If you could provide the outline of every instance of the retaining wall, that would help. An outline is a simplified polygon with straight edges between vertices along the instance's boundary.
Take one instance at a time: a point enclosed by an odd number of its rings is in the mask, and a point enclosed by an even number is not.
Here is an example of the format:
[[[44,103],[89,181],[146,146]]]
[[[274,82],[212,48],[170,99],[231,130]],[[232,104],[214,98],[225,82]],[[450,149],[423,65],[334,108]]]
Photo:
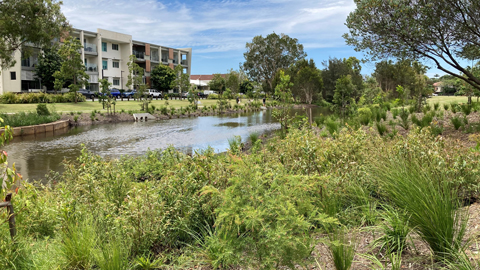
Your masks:
[[[65,128],[69,127],[69,120],[61,120],[55,122],[37,125],[18,127],[12,128],[13,130],[13,135],[14,137],[27,135],[31,135],[44,133],[49,132],[53,132],[57,130],[65,129]],[[4,131],[3,127],[0,131],[0,133]]]

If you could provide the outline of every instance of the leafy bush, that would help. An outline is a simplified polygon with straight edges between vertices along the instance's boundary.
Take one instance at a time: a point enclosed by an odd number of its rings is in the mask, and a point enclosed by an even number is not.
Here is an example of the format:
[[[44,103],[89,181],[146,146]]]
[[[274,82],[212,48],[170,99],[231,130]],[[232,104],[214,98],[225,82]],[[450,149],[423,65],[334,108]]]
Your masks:
[[[38,103],[57,103],[74,102],[75,93],[71,92],[64,94],[56,94],[34,93],[25,93],[17,94],[10,92],[8,92],[0,96],[0,103],[5,104],[15,104]],[[77,93],[78,102],[83,102],[87,99],[81,94]]]
[[[210,99],[217,99],[220,97],[216,94],[209,94],[207,98]]]
[[[39,116],[50,115],[50,111],[48,109],[46,104],[45,103],[41,103],[37,105],[36,111]]]
[[[372,115],[372,111],[368,108],[359,108],[358,110],[359,120],[362,125],[367,125],[370,123]]]

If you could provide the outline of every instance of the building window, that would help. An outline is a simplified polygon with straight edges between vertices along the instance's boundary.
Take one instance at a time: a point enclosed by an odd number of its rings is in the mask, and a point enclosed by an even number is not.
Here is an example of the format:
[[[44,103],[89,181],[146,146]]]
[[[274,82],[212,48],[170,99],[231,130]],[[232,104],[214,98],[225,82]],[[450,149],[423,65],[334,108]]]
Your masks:
[[[116,78],[114,78],[113,81],[113,85],[115,86],[119,86],[120,84],[120,79]]]
[[[107,43],[106,42],[102,42],[102,50],[103,52],[107,52]]]
[[[118,44],[112,44],[112,50],[114,50],[118,51]]]
[[[113,61],[112,64],[113,68],[119,68],[119,62],[117,61]]]
[[[10,72],[11,78],[11,80],[16,80],[16,72]]]
[[[108,68],[108,60],[102,60],[102,68],[105,70],[109,69]]]

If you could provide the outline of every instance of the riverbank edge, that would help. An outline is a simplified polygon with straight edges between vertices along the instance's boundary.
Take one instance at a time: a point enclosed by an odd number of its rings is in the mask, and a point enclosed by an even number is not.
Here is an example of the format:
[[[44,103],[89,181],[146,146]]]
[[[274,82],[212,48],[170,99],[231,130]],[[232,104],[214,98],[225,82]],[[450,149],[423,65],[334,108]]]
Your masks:
[[[54,122],[36,125],[25,126],[17,127],[12,128],[13,134],[13,136],[17,136],[32,135],[42,133],[51,132],[55,132],[53,131],[64,129],[70,126],[70,121],[68,120],[59,120]],[[4,132],[4,128],[0,128],[0,132]]]

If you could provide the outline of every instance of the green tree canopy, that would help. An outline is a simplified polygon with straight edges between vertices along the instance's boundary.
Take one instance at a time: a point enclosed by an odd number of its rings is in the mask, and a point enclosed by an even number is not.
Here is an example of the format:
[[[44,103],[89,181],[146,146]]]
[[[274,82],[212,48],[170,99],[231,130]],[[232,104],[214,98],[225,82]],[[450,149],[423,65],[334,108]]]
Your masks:
[[[480,90],[480,78],[476,77],[462,65],[461,58],[480,58],[479,51],[471,49],[480,46],[480,17],[477,12],[480,8],[480,1],[476,0],[453,1],[447,0],[421,0],[415,1],[405,0],[391,1],[369,0],[355,0],[357,8],[347,18],[346,24],[349,29],[349,33],[344,35],[347,44],[355,46],[357,51],[364,51],[371,61],[393,56],[402,59],[427,59],[433,61],[438,69],[463,80]]]
[[[152,88],[162,91],[166,91],[165,92],[171,89],[172,89],[172,85],[175,80],[176,76],[174,70],[168,66],[164,65],[158,65],[152,70],[151,75]]]
[[[338,79],[336,83],[335,91],[333,99],[334,107],[337,112],[343,119],[350,114],[355,103],[354,97],[355,87],[351,80],[351,75],[346,75],[348,76],[343,76]]]
[[[259,83],[265,83],[266,88],[264,89],[268,92],[274,92],[274,87],[272,83],[275,75],[279,69],[286,69],[298,60],[306,58],[306,54],[303,50],[303,45],[298,43],[298,39],[292,38],[284,34],[279,35],[272,33],[265,37],[261,36],[255,36],[251,42],[246,44],[247,52],[244,53],[245,62],[243,64],[243,68],[251,79]]]
[[[330,58],[329,60],[322,63],[325,68],[321,72],[324,86],[322,94],[324,99],[330,102],[334,99],[333,98],[337,83],[337,80],[343,76],[350,75],[350,79],[352,83],[355,87],[354,92],[352,97],[359,98],[362,94],[363,86],[363,77],[361,74],[361,67],[360,62],[357,58],[353,57],[341,59],[335,58]]]
[[[77,101],[76,91],[83,85],[88,84],[89,77],[86,73],[83,59],[81,57],[80,51],[82,46],[79,40],[70,36],[64,41],[58,52],[62,59],[62,64],[60,70],[55,72],[53,76],[55,77],[55,85],[61,85],[68,81],[72,83],[69,85],[70,91],[75,92],[75,104]]]
[[[188,92],[190,87],[190,78],[188,74],[183,72],[185,71],[181,65],[177,65],[174,71],[176,76],[174,81],[174,85],[176,86],[179,91],[179,93]]]
[[[15,63],[14,56],[14,52],[20,49],[28,54],[28,47],[23,46],[29,43],[35,44],[38,47],[42,47],[49,46],[55,37],[59,37],[64,33],[68,26],[67,21],[60,9],[61,2],[54,0],[4,0],[0,2],[0,62],[1,69],[12,67]]]
[[[41,79],[42,84],[48,89],[54,89],[55,77],[53,76],[56,71],[60,71],[62,64],[62,57],[59,55],[57,47],[47,47],[49,48],[44,48],[42,52],[39,57],[38,63],[35,67],[35,73],[37,77]]]
[[[226,81],[225,79],[221,74],[217,73],[215,73],[211,81],[209,83],[210,90],[219,91],[221,95],[225,89],[226,85]]]
[[[321,93],[323,86],[323,80],[321,75],[321,71],[317,68],[312,58],[308,61],[303,59],[298,61],[294,64],[288,69],[288,74],[290,75],[291,81],[293,84],[292,89],[292,93],[294,97],[300,99],[301,102],[310,104],[319,97],[321,98]]]

